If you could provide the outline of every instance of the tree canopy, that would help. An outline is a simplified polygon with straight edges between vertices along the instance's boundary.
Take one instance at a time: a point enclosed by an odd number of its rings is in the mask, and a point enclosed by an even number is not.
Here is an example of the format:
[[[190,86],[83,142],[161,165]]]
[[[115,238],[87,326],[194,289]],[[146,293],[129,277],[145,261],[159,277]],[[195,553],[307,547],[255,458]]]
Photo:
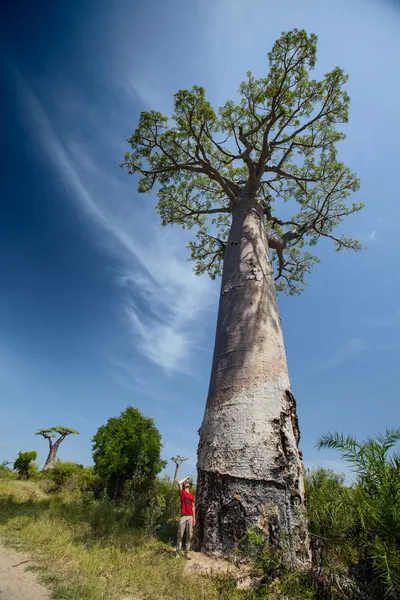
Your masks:
[[[28,479],[32,475],[37,471],[37,467],[34,463],[37,457],[37,453],[34,449],[33,451],[19,452],[17,458],[15,459],[13,467],[15,471],[17,471],[20,477]]]
[[[64,438],[68,435],[73,434],[79,434],[79,431],[74,429],[62,426],[55,426],[45,429],[39,429],[34,435],[41,435],[47,439],[56,437],[56,434],[58,434]]]
[[[146,417],[137,409],[129,406],[119,417],[109,419],[106,424],[100,427],[93,438],[93,457],[96,472],[104,479],[112,482],[115,491],[117,487],[116,495],[126,481],[131,480],[142,485],[152,482],[165,465],[165,461],[161,460],[160,454],[162,446],[160,433],[156,427],[152,418]]]
[[[364,206],[360,203],[347,203],[348,196],[359,188],[358,178],[338,159],[336,144],[345,138],[340,126],[348,121],[349,97],[343,88],[348,78],[338,66],[326,74],[320,82],[311,78],[310,73],[315,66],[317,37],[295,29],[279,37],[268,56],[269,72],[266,77],[257,79],[250,71],[240,85],[238,101],[228,101],[216,112],[206,98],[204,88],[195,86],[190,90],[179,90],[174,97],[174,112],[171,119],[153,110],[142,112],[136,129],[128,141],[132,150],[126,153],[121,167],[126,167],[129,174],[140,174],[138,192],[145,193],[157,186],[158,200],[157,208],[163,224],[178,224],[185,228],[197,227],[196,239],[188,244],[197,275],[206,272],[213,278],[220,274],[233,210],[244,194],[255,196],[263,209],[267,237],[276,266],[277,288],[288,293],[298,293],[304,284],[304,278],[318,258],[306,250],[306,246],[313,246],[323,237],[331,239],[339,251],[345,248],[358,250],[362,247],[358,241],[334,232],[344,217],[357,212]]]

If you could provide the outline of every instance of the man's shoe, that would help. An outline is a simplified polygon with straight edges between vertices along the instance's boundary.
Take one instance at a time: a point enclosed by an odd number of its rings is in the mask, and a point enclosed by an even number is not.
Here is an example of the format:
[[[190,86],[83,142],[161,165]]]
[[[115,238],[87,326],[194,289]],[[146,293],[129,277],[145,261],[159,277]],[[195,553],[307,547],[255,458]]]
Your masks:
[[[187,560],[191,560],[191,556],[189,552],[186,552],[186,558]]]

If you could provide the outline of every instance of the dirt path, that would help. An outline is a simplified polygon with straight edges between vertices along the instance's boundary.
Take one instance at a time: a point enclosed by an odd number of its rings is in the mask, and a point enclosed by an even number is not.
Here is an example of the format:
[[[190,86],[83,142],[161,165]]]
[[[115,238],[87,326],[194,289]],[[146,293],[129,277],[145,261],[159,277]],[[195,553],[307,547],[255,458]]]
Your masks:
[[[0,600],[50,600],[51,596],[50,592],[39,584],[35,575],[30,571],[25,570],[31,563],[29,556],[0,546]]]

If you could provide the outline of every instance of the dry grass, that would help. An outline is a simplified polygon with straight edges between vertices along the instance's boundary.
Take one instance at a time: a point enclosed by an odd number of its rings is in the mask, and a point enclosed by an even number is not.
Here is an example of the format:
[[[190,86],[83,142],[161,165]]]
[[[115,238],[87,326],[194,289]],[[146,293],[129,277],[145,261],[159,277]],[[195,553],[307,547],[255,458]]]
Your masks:
[[[182,600],[205,600],[238,598],[240,593],[219,585],[209,578],[183,574],[184,559],[176,560],[169,544],[129,528],[129,522],[123,511],[117,510],[109,503],[83,503],[71,497],[59,495],[47,496],[35,482],[0,480],[0,538],[2,542],[32,553],[42,580],[53,589],[55,600]]]

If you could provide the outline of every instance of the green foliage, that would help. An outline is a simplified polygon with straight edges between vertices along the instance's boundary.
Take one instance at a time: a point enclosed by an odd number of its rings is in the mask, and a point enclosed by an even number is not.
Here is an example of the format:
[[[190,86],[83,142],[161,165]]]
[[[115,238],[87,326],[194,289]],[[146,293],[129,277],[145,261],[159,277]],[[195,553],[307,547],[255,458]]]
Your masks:
[[[161,436],[152,419],[144,416],[139,410],[133,407],[129,407],[118,417],[109,419],[106,425],[100,427],[93,438],[93,458],[95,465],[95,472],[107,483],[110,495],[116,500],[120,497],[126,482],[130,481],[131,485],[136,489],[140,488],[147,489],[165,465],[165,461],[161,460],[160,453],[162,447]]]
[[[267,537],[261,529],[257,529],[256,528],[248,531],[246,535],[245,550],[245,554],[252,559],[252,578],[261,579],[264,581],[269,581],[277,575],[281,567],[281,557],[277,549],[270,544]]]
[[[34,462],[37,457],[37,451],[29,451],[27,452],[19,452],[13,466],[14,470],[18,472],[20,479],[27,479],[35,477],[38,471],[37,466]]]
[[[143,516],[143,525],[144,529],[153,533],[162,527],[178,519],[180,506],[179,496],[176,485],[167,476],[163,478],[156,478],[148,495],[148,499]]]
[[[0,478],[5,479],[16,479],[17,475],[17,473],[11,469],[10,469],[8,465],[12,464],[8,461],[3,461],[0,465]]]
[[[72,434],[79,434],[78,430],[62,426],[55,426],[45,429],[39,429],[34,435],[41,435],[46,438],[52,438],[56,437],[56,433],[63,437]]]
[[[369,560],[383,587],[386,598],[400,598],[400,455],[392,450],[400,438],[400,428],[397,429],[387,429],[383,435],[379,434],[375,439],[369,438],[363,442],[358,442],[353,437],[335,433],[329,433],[321,437],[317,444],[318,448],[329,448],[338,450],[344,460],[348,461],[356,476],[354,487],[354,502],[359,528],[358,543],[362,556]]]
[[[53,468],[48,470],[49,476],[56,486],[59,489],[63,488],[70,479],[81,473],[84,469],[83,465],[73,462],[64,462],[57,460],[54,464]]]
[[[355,494],[353,489],[344,485],[344,476],[322,468],[306,472],[305,480],[309,527],[314,553],[314,558],[319,563],[340,566],[349,566],[352,562],[356,562],[358,554],[354,537],[357,525],[356,502]]]
[[[360,187],[358,179],[337,157],[337,144],[345,137],[341,127],[348,121],[349,97],[344,88],[348,76],[337,66],[319,82],[310,76],[316,62],[317,36],[295,29],[279,37],[268,56],[269,71],[266,77],[257,80],[250,71],[239,87],[239,102],[228,101],[217,112],[212,108],[202,87],[195,86],[190,90],[180,90],[174,96],[174,112],[171,119],[154,110],[142,112],[136,129],[128,140],[132,150],[126,153],[121,167],[127,168],[129,174],[139,173],[138,192],[147,193],[158,183],[158,210],[163,225],[176,224],[189,229],[196,227],[196,241],[191,241],[189,246],[196,274],[207,272],[213,279],[221,273],[232,215],[240,203],[251,198],[264,214],[266,234],[277,266],[278,288],[292,294],[300,291],[307,273],[318,259],[304,248],[316,245],[322,236],[331,239],[337,249],[361,249],[360,243],[344,235],[335,236],[334,231],[345,217],[358,211],[364,206],[359,203],[347,204],[347,198]],[[282,218],[282,205],[288,201],[297,206],[293,216]]]
[[[94,467],[83,467],[70,481],[70,489],[76,492],[81,499],[100,498],[104,489],[104,485],[99,475],[95,473]]]
[[[259,599],[268,598],[272,600],[284,600],[288,599],[305,600],[317,600],[312,578],[308,571],[296,571],[287,567],[284,545],[279,549],[271,545],[263,530],[255,528],[248,531],[245,540],[242,544],[242,551],[247,559],[251,559],[251,566],[252,590],[249,598]]]
[[[98,501],[83,502],[73,494],[60,494],[44,495],[39,485],[34,482],[11,482],[0,480],[0,534],[2,543],[17,546],[22,551],[29,551],[34,566],[44,583],[49,585],[53,599],[70,598],[76,600],[158,599],[183,600],[251,600],[249,595],[244,596],[241,590],[235,590],[233,578],[220,577],[217,585],[211,576],[184,573],[184,561],[175,559],[170,543],[163,543],[148,533],[132,528],[131,508],[117,506],[105,497]]]

